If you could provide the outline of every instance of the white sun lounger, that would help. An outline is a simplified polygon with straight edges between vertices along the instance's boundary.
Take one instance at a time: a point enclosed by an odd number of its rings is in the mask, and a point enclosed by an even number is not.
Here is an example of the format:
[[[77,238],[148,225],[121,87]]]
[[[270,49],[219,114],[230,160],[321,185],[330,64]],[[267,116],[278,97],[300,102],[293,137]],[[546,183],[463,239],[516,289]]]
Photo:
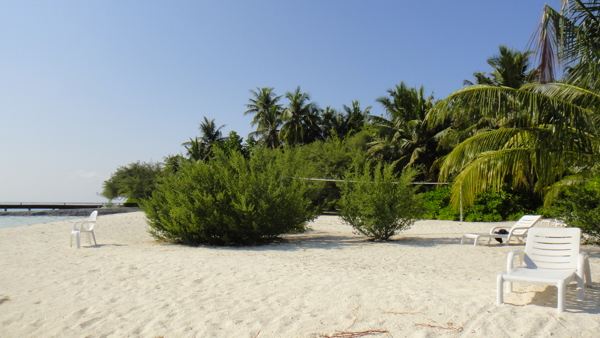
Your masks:
[[[480,239],[487,239],[487,243],[489,244],[492,238],[500,238],[504,240],[504,244],[508,244],[511,240],[515,239],[521,243],[523,243],[528,231],[537,221],[541,219],[542,215],[525,215],[516,223],[511,228],[503,227],[493,227],[488,234],[478,234],[472,233],[464,234],[461,239],[461,244],[464,244],[465,239],[474,239],[474,244],[476,247]],[[506,230],[508,234],[496,234],[495,232],[502,229]]]

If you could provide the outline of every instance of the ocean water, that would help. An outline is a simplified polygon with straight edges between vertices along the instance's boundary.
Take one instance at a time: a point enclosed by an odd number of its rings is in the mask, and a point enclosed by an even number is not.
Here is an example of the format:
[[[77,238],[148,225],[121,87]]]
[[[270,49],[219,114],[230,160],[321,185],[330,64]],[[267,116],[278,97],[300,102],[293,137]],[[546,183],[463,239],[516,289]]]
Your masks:
[[[63,221],[73,221],[79,219],[84,219],[87,217],[77,216],[0,216],[0,229],[8,228],[13,227],[25,226],[34,224],[49,223]]]

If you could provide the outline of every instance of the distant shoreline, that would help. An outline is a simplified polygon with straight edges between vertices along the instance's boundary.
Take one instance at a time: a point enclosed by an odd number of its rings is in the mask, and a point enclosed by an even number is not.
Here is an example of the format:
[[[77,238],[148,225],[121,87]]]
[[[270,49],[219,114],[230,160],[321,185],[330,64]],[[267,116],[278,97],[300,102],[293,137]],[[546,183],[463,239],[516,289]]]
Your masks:
[[[47,210],[18,211],[0,211],[0,216],[88,216],[92,211],[97,210],[99,215],[105,215],[123,213],[136,212],[141,210],[136,207],[110,207],[108,208],[102,208],[94,209],[96,208],[73,209]]]

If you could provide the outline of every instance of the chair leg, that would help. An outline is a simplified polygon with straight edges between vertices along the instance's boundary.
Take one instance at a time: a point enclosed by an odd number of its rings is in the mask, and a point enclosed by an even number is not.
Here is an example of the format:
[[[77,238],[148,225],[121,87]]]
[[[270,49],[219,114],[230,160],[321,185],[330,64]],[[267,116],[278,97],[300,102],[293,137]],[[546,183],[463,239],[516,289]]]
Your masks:
[[[499,274],[497,277],[497,297],[496,304],[498,305],[502,305],[503,303],[503,287],[504,281],[503,274]]]
[[[76,238],[77,248],[80,248],[80,244],[81,240],[80,232],[77,232],[76,234]]]
[[[584,300],[585,294],[585,288],[584,277],[582,276],[577,276],[577,300]]]
[[[565,280],[561,281],[557,284],[558,300],[557,309],[558,313],[561,313],[565,311],[566,305],[565,307],[566,289],[566,285]]]
[[[477,246],[477,243],[479,239],[479,236],[476,236],[474,240],[474,246]]]
[[[464,242],[465,238],[464,234],[461,239],[460,245],[461,243],[461,246]]]
[[[584,271],[585,279],[585,284],[589,286],[593,285],[592,284],[591,270],[590,268],[589,257],[586,257],[584,263],[584,267],[585,273]]]
[[[92,230],[91,232],[90,232],[92,237],[94,241],[94,245],[98,245],[97,244],[94,233]]]

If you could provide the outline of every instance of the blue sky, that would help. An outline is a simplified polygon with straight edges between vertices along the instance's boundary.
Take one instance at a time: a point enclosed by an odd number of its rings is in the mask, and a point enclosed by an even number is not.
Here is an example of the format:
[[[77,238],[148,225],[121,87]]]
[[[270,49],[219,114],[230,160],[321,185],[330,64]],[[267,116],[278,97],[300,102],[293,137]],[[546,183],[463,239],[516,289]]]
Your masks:
[[[384,114],[374,100],[403,80],[410,86],[424,86],[427,92],[440,99],[461,88],[464,79],[471,79],[474,71],[491,71],[485,60],[497,53],[500,44],[524,51],[546,4],[558,9],[560,0],[448,1],[226,1],[24,1],[0,3],[0,112],[2,127],[0,135],[0,202],[87,202],[106,201],[97,194],[116,167],[137,161],[161,161],[165,155],[183,153],[182,143],[199,134],[198,126],[204,116],[223,126],[224,133],[234,130],[244,138],[251,132],[251,116],[243,116],[252,88],[273,86],[279,95],[298,86],[322,107],[329,106],[338,109],[358,99],[363,107],[373,105],[372,114]]]

